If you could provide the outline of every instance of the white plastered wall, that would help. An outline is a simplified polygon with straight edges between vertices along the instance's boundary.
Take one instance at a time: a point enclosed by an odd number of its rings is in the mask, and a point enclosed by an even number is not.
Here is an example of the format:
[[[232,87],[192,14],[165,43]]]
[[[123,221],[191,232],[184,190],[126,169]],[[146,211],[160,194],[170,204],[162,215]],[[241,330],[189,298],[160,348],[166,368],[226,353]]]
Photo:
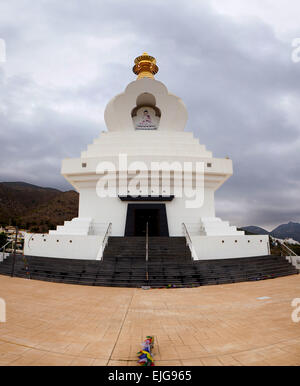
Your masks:
[[[218,259],[246,257],[265,256],[270,254],[269,245],[269,237],[265,235],[240,236],[191,236],[192,241],[198,260]]]
[[[62,235],[40,234],[36,234],[26,233],[24,243],[24,254],[28,256],[38,256],[60,258],[81,259],[94,260],[102,258],[102,248],[103,236],[85,235]]]

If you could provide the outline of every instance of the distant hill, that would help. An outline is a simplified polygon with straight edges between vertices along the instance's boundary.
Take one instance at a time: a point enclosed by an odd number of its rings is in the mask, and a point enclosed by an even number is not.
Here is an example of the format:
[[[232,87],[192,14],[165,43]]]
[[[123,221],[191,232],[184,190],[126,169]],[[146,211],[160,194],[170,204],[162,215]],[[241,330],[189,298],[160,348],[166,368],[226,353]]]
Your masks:
[[[300,242],[300,223],[289,222],[288,224],[283,224],[279,226],[270,232],[270,234],[274,237],[282,239],[289,238],[291,238],[299,242]]]
[[[49,187],[42,187],[31,184],[24,182],[20,181],[18,182],[0,182],[0,185],[13,188],[17,190],[19,189],[22,190],[42,190],[53,191],[60,192],[57,189]]]
[[[73,191],[63,192],[57,189],[40,187],[23,182],[2,182],[0,185],[0,225],[15,225],[36,232],[46,232],[50,229],[55,229],[56,225],[63,224],[64,220],[69,220],[78,215],[78,204],[79,196],[77,192]]]
[[[17,225],[22,228],[35,232],[46,232],[50,229],[55,229],[57,225],[61,225],[66,221],[78,216],[78,210],[79,194],[72,190],[65,192],[55,189],[46,187],[42,187],[22,182],[2,182],[0,185],[0,225],[4,226],[9,225]],[[289,222],[288,224],[282,224],[270,232],[258,226],[248,226],[239,228],[249,234],[271,235],[274,237],[283,239],[290,238],[300,242],[300,223]]]
[[[269,234],[274,237],[281,239],[291,238],[299,242],[300,242],[300,223],[289,222],[288,224],[284,224],[280,225],[276,228],[270,232],[269,232],[262,228],[257,226],[248,226],[240,228],[240,229],[253,234],[260,234],[264,235]]]
[[[260,227],[256,226],[248,226],[244,227],[240,228],[240,229],[250,233],[253,234],[266,235],[270,233],[266,230]]]

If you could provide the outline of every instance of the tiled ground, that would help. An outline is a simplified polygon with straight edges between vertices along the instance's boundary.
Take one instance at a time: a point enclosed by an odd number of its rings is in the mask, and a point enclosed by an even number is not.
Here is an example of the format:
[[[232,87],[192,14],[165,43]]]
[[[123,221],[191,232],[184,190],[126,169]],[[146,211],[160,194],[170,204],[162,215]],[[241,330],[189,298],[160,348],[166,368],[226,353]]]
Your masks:
[[[150,290],[76,286],[27,280],[0,276],[0,297],[5,299],[7,306],[7,323],[0,323],[0,365],[135,365],[137,352],[143,339],[150,334],[155,336],[155,365],[300,365],[300,324],[291,321],[291,299],[300,298],[300,275],[266,281],[186,289]],[[266,296],[271,299],[257,299]]]

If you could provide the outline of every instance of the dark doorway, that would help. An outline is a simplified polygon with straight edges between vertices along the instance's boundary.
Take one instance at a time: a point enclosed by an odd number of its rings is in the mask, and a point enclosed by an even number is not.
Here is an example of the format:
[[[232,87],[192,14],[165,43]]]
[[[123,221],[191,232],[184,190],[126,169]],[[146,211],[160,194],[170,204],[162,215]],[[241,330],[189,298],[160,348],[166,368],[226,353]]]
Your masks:
[[[148,221],[149,236],[169,236],[167,220],[165,204],[128,204],[126,224],[125,236],[146,236],[146,225]]]
[[[149,236],[159,236],[159,209],[136,209],[135,212],[135,219],[134,230],[135,236],[145,236],[146,234],[146,225],[148,222],[148,228]]]

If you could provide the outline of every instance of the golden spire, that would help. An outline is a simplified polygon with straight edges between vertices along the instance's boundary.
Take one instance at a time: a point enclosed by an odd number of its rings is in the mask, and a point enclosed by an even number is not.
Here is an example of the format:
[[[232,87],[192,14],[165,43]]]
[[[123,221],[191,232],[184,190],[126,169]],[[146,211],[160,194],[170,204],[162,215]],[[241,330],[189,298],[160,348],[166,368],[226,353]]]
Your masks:
[[[139,77],[136,79],[140,79],[145,77],[149,78],[154,79],[154,74],[156,74],[159,70],[157,65],[156,64],[156,59],[148,54],[148,53],[144,52],[141,56],[137,57],[134,62],[135,64],[133,68],[133,72]]]

